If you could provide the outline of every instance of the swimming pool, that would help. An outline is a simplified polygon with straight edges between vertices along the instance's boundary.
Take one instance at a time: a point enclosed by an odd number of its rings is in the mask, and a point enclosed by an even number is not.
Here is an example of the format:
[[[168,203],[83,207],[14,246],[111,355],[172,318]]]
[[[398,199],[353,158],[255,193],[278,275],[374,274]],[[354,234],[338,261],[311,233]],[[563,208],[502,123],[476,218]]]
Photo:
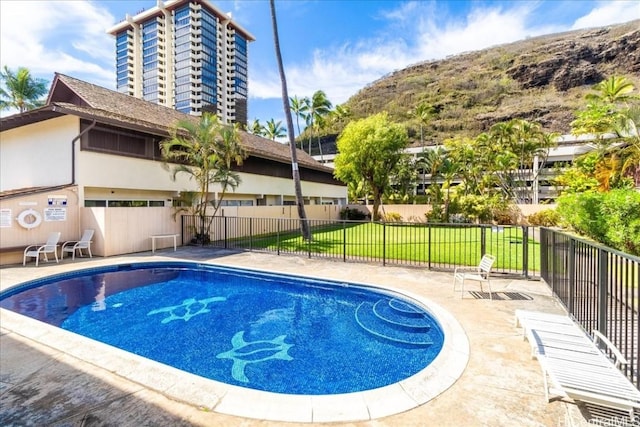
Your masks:
[[[442,330],[435,319],[421,306],[401,295],[352,284],[192,263],[152,263],[107,267],[57,276],[27,284],[0,299],[0,306],[150,359],[214,380],[265,391],[290,394],[319,395],[359,392],[396,383],[424,369],[440,352],[444,338]]]
[[[405,290],[399,294],[364,284],[319,281],[307,277],[315,293],[335,293],[336,289],[326,290],[327,285],[336,286],[338,291],[356,289],[375,299],[350,305],[351,320],[359,319],[361,332],[372,335],[372,331],[366,331],[368,316],[389,316],[387,310],[398,310],[410,316],[415,316],[413,305],[428,309],[444,332],[445,337],[442,349],[431,365],[395,383],[363,392],[316,396],[269,393],[246,389],[247,384],[235,383],[243,387],[198,379],[122,351],[112,350],[91,340],[87,341],[65,331],[56,332],[46,325],[9,316],[3,311],[3,327],[14,325],[18,333],[59,349],[173,397],[222,413],[282,421],[338,421],[376,418],[403,411],[424,403],[448,388],[462,372],[468,358],[468,341],[455,320],[437,305]],[[191,298],[207,305],[195,306],[188,295],[182,295],[180,304],[160,304],[155,308],[146,307],[145,316],[155,318],[160,325],[189,324],[211,313],[198,313],[205,310],[215,311],[217,306],[229,302],[220,300],[202,301],[207,298]],[[104,295],[95,283],[90,286],[85,283],[86,295],[90,296],[83,306],[87,312],[101,313],[124,308],[126,304],[110,299],[119,293],[105,290]],[[63,318],[53,305],[34,300],[30,302],[32,310],[39,305],[60,323],[68,321],[69,317]],[[271,323],[282,323],[281,314],[271,310],[269,316],[259,318],[260,329]],[[116,267],[123,275],[127,269],[137,269],[138,263],[91,270],[98,274]],[[252,368],[264,362],[245,364],[245,376],[252,382],[256,377]],[[286,336],[281,343],[288,345],[287,354],[294,358],[296,343]],[[64,275],[66,279],[80,280],[87,270]],[[233,350],[232,341],[237,332],[230,329],[226,352]],[[13,294],[39,283],[31,283],[9,289]],[[227,364],[227,369],[236,363],[230,358],[219,358]],[[243,335],[244,342],[257,341],[250,335]],[[427,346],[427,342],[417,341],[412,346]],[[191,306],[181,312],[170,308]],[[276,363],[292,363],[283,359],[276,359]],[[158,275],[161,269],[147,269]],[[77,309],[73,313],[78,317],[83,310]],[[273,288],[272,281],[262,287]],[[44,278],[36,282],[45,283],[50,278]],[[253,314],[258,318],[258,310],[253,310]],[[208,298],[224,297],[216,294]],[[182,267],[171,262],[171,267]],[[216,350],[215,355],[226,353]],[[325,301],[324,306],[333,307]],[[60,299],[60,292],[54,294]]]

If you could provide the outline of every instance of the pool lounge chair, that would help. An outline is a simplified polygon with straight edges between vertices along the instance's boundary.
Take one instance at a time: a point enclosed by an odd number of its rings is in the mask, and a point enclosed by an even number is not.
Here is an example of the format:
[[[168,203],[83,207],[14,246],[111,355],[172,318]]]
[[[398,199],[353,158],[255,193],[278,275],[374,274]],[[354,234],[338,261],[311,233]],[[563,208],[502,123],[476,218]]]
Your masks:
[[[54,232],[49,235],[46,244],[41,244],[31,245],[25,248],[23,258],[23,266],[26,265],[26,261],[29,256],[35,258],[35,265],[38,266],[40,255],[43,255],[46,262],[48,262],[48,254],[54,254],[56,262],[58,262],[57,250],[58,244],[60,238],[61,232]]]
[[[84,256],[82,251],[84,248],[87,252],[90,258],[92,258],[91,248],[90,248],[94,231],[93,229],[86,229],[83,234],[79,241],[68,241],[63,243],[61,252],[61,258],[64,259],[65,252],[71,253],[73,261],[75,259],[76,251],[78,251],[78,253],[81,257]]]
[[[456,286],[457,282],[460,282],[461,286],[460,290],[462,299],[464,296],[464,289],[465,281],[474,281],[479,282],[481,292],[483,292],[483,283],[486,283],[488,287],[490,299],[492,300],[492,294],[490,278],[490,273],[495,260],[495,256],[488,254],[484,254],[478,266],[473,268],[467,267],[456,267],[454,271],[454,279],[453,283],[454,293],[456,290]]]
[[[616,409],[629,411],[630,419],[634,420],[634,409],[640,409],[640,392],[619,368],[629,363],[622,354],[607,338],[597,331],[593,331],[593,339],[579,326],[567,316],[563,316],[522,310],[516,310],[516,324],[522,326],[524,335],[531,345],[533,357],[537,359],[543,372],[545,395],[548,401],[563,397]],[[601,344],[608,348],[613,360],[600,350]]]

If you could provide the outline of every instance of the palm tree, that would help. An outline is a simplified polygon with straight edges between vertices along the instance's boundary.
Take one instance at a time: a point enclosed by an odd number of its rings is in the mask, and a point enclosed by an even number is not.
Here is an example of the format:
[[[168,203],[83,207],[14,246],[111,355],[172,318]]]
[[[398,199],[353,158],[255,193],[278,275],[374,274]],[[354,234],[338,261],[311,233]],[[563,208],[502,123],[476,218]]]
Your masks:
[[[451,201],[451,190],[453,182],[460,172],[462,168],[462,164],[454,160],[447,156],[443,160],[440,166],[439,170],[443,180],[442,188],[446,190],[446,197],[444,203],[444,221],[449,223],[449,213]]]
[[[332,108],[332,104],[328,99],[322,90],[317,90],[312,96],[312,98],[308,101],[307,118],[307,124],[312,128],[312,135],[317,136],[319,151],[322,161],[322,149],[319,132],[322,130],[326,122],[326,116],[328,116]],[[311,138],[310,136],[309,154],[311,154]]]
[[[15,73],[6,66],[0,74],[0,78],[5,88],[0,88],[0,109],[4,110],[8,109],[15,108],[21,113],[34,108],[44,105],[44,101],[41,99],[47,92],[47,84],[46,80],[42,79],[33,78],[27,68],[20,67]]]
[[[307,105],[304,101],[304,99],[301,99],[296,96],[290,98],[290,107],[292,112],[296,115],[297,135],[300,136],[300,126],[299,122],[300,118],[303,118],[307,109]],[[304,152],[303,140],[301,140],[301,148]]]
[[[344,105],[340,104],[335,106],[333,110],[329,112],[330,119],[332,123],[336,123],[340,124],[347,120],[351,115],[350,108]]]
[[[577,119],[572,122],[572,134],[595,134],[598,138],[599,154],[597,178],[601,189],[606,190],[620,184],[624,184],[622,179],[625,175],[629,175],[637,186],[640,181],[640,137],[638,137],[638,125],[640,121],[640,108],[638,104],[639,96],[632,93],[635,89],[634,85],[624,77],[613,76],[594,86],[595,93],[590,93],[584,97],[589,101],[587,108],[577,113]],[[604,135],[614,133],[618,138],[604,138]],[[622,145],[613,144],[622,141]]]
[[[622,173],[629,173],[632,177],[636,187],[640,187],[640,105],[634,105],[622,113],[616,127],[616,132],[628,144],[621,149],[621,156],[624,160],[622,166]]]
[[[161,152],[167,169],[169,169],[168,162],[175,163],[172,169],[172,179],[176,179],[177,174],[187,174],[197,182],[199,189],[198,200],[194,210],[200,221],[200,227],[199,234],[196,238],[203,244],[208,242],[210,226],[228,189],[236,189],[241,181],[239,175],[232,170],[234,164],[241,165],[247,154],[240,144],[239,131],[239,124],[225,125],[221,124],[217,116],[209,113],[204,113],[198,122],[188,119],[179,121],[171,132],[170,138],[161,142]],[[221,187],[219,200],[210,200],[210,186],[218,183]],[[208,223],[206,221],[207,207],[213,203],[214,211]]]
[[[270,0],[270,7],[274,39],[274,44],[279,71],[281,81],[283,108],[287,123],[287,128],[292,165],[292,173],[294,182],[298,215],[300,219],[301,231],[303,238],[307,241],[311,241],[312,237],[308,221],[307,221],[301,187],[299,168],[297,158],[297,152],[295,144],[295,138],[286,81],[279,41],[275,4],[274,0]]]
[[[275,119],[271,119],[266,122],[266,126],[264,129],[266,137],[274,141],[278,138],[282,138],[282,137],[286,136],[286,132],[283,126],[281,121],[275,122]]]
[[[495,156],[493,164],[496,177],[505,193],[518,203],[533,203],[538,195],[532,183],[536,183],[541,170],[548,157],[550,148],[554,146],[556,135],[545,133],[539,123],[518,119],[514,119],[507,122],[497,123],[491,127],[488,137],[489,146],[487,147]]]
[[[429,122],[433,116],[435,109],[430,105],[425,103],[421,103],[415,107],[413,114],[417,119],[420,126],[420,130],[421,146],[424,147],[424,128]]]
[[[252,134],[259,136],[265,136],[265,129],[258,119],[254,119],[251,123],[247,128],[247,131]]]
[[[611,76],[610,78],[602,81],[594,86],[593,89],[598,93],[591,93],[586,95],[585,98],[590,101],[613,104],[625,102],[631,99],[638,98],[630,93],[634,90],[634,85],[626,78],[622,76]]]

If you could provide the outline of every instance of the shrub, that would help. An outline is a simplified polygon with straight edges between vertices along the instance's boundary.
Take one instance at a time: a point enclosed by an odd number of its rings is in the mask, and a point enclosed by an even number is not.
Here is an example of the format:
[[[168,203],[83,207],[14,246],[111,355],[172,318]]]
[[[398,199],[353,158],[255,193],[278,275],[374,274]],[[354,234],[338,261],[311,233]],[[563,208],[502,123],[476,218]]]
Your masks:
[[[533,226],[537,226],[554,227],[559,225],[560,221],[560,215],[556,210],[552,209],[547,209],[532,214],[527,216],[526,219],[529,224]]]
[[[635,255],[640,255],[640,193],[633,190],[617,189],[605,194],[601,207],[602,217],[606,219],[606,226],[604,243],[610,246]]]
[[[513,225],[518,224],[520,216],[520,211],[516,206],[512,205],[498,205],[493,208],[492,212],[493,222],[497,224],[506,225]]]
[[[563,220],[574,230],[578,233],[593,239],[599,242],[604,242],[606,223],[599,206],[603,203],[604,193],[590,191],[592,192],[566,194],[559,197],[557,210]]]
[[[606,193],[594,192],[587,192],[580,194],[570,194],[561,196],[558,200],[558,211],[564,221],[574,230],[580,234],[593,239],[612,248],[635,255],[640,255],[640,193],[632,189],[617,189]]]
[[[444,214],[443,207],[440,205],[433,205],[431,210],[430,211],[425,213],[425,217],[427,222],[430,223],[439,223],[444,222]]]
[[[480,222],[484,223],[490,221],[492,218],[492,206],[493,202],[491,198],[487,196],[477,195],[462,195],[458,200],[461,212],[469,221],[467,222]]]
[[[387,212],[389,213],[385,213],[383,217],[383,221],[388,222],[402,222],[403,218],[402,217],[399,213],[393,212]]]
[[[370,219],[370,215],[358,209],[345,207],[339,212],[340,219],[345,220],[361,220]]]

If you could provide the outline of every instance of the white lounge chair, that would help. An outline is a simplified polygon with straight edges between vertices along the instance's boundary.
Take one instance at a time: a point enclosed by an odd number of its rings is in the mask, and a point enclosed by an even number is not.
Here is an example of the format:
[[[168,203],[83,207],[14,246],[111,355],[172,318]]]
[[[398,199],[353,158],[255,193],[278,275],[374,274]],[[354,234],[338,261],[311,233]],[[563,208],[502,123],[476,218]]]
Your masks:
[[[44,244],[31,245],[25,248],[23,258],[23,266],[26,265],[26,261],[28,257],[35,257],[35,265],[38,266],[40,255],[43,255],[46,262],[48,262],[48,256],[46,255],[53,253],[55,257],[56,263],[58,262],[57,251],[58,243],[60,238],[61,232],[54,232],[49,235],[46,243]]]
[[[79,241],[68,241],[63,243],[61,252],[61,258],[64,259],[65,252],[71,253],[73,261],[75,259],[76,251],[78,251],[78,253],[81,257],[84,256],[82,251],[84,248],[87,252],[90,258],[92,258],[91,248],[92,238],[94,234],[94,229],[85,229],[82,236]]]
[[[566,397],[571,399],[627,411],[633,421],[634,417],[634,408],[640,408],[640,392],[619,368],[629,363],[616,347],[604,336],[597,331],[593,331],[593,339],[578,325],[567,316],[516,310],[516,323],[523,327],[525,337],[529,340],[532,348],[532,354],[539,362],[543,372],[546,401]],[[600,350],[599,342],[604,344],[613,356],[613,361]]]
[[[488,287],[490,299],[492,300],[492,294],[490,278],[490,273],[495,260],[495,256],[488,254],[484,254],[478,266],[473,268],[467,267],[456,267],[454,271],[454,280],[453,284],[454,292],[456,291],[456,283],[461,282],[461,298],[464,298],[464,289],[465,281],[470,281],[468,280],[479,282],[481,292],[483,292],[483,284],[486,283]]]

